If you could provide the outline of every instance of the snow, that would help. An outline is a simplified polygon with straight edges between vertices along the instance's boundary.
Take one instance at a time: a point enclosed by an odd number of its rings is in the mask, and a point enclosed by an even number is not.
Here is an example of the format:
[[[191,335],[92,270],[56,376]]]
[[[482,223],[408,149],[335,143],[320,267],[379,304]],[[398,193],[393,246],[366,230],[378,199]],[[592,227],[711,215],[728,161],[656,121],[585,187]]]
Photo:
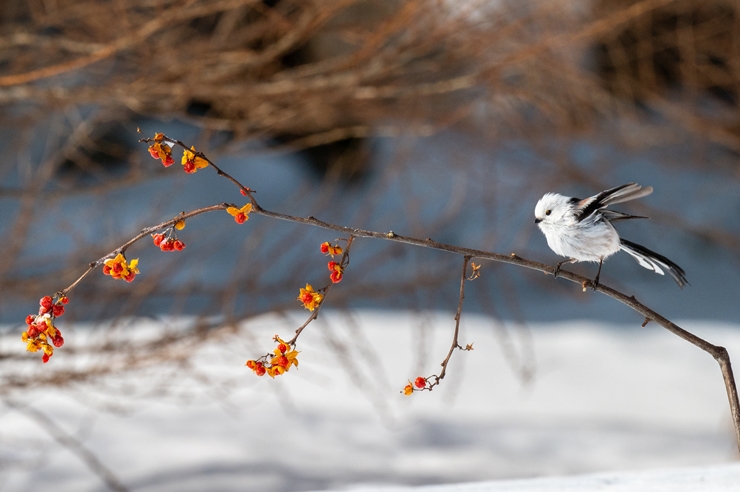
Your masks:
[[[476,483],[418,487],[413,489],[405,488],[360,488],[354,490],[366,492],[381,490],[385,492],[397,492],[414,490],[418,492],[587,492],[595,491],[618,492],[640,491],[645,492],[670,492],[723,491],[732,492],[737,491],[740,480],[740,464],[697,468],[656,470],[641,472],[602,473],[568,477],[560,477],[533,479],[482,482]]]
[[[692,490],[723,491],[740,482],[740,472],[725,390],[718,366],[711,357],[653,324],[615,325],[583,321],[504,326],[485,316],[463,314],[460,343],[474,343],[474,351],[454,353],[445,381],[436,390],[405,397],[399,393],[409,378],[435,373],[450,346],[455,313],[376,312],[327,312],[308,328],[299,339],[300,367],[277,379],[257,378],[244,365],[245,361],[273,349],[272,335],[287,335],[305,319],[307,312],[262,316],[245,323],[237,336],[208,343],[194,354],[192,367],[163,369],[159,377],[144,376],[95,386],[81,385],[14,396],[16,404],[28,405],[53,419],[60,429],[76,438],[129,489],[140,491],[295,491],[358,488],[369,490],[447,484],[449,490],[533,491],[538,490]],[[106,490],[105,484],[70,448],[60,445],[21,409],[6,407],[0,415],[0,487],[4,491],[44,488],[59,491]],[[736,325],[693,321],[680,325],[713,343],[725,346],[735,361],[740,353],[740,331]],[[152,320],[140,320],[126,337],[161,328]],[[69,347],[85,343],[87,330],[78,325],[68,336]],[[41,372],[65,366],[65,346]],[[533,370],[534,377],[527,383],[519,376]],[[2,344],[17,343],[19,354],[24,346],[14,338]]]

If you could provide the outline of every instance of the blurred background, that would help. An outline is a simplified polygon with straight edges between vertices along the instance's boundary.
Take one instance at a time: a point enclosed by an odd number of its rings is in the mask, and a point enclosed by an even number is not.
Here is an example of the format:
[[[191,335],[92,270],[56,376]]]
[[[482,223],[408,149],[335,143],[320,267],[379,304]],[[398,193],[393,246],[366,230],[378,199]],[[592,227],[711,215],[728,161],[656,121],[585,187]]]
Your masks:
[[[0,344],[0,395],[15,403],[44,388],[111,389],[111,378],[139,378],[144,370],[161,389],[169,385],[173,363],[185,375],[199,346],[247,336],[245,359],[272,348],[245,335],[242,322],[268,312],[288,314],[301,306],[294,299],[306,281],[321,287],[328,277],[318,244],[336,239],[334,233],[256,216],[240,227],[225,213],[195,217],[179,235],[188,249],[164,254],[145,239],[128,250],[129,258],[139,257],[142,272],[133,284],[114,282],[96,271],[75,289],[59,328],[73,335],[46,368],[16,340],[41,298],[70,285],[89,265],[147,227],[193,209],[221,202],[243,202],[236,188],[207,169],[191,177],[178,164],[165,170],[137,140],[160,131],[194,146],[251,189],[265,209],[371,230],[387,231],[546,262],[559,262],[532,221],[535,202],[548,190],[582,198],[630,181],[655,187],[653,195],[617,209],[651,218],[619,225],[622,235],[674,260],[685,269],[691,286],[682,291],[669,279],[643,269],[625,254],[606,262],[601,281],[633,296],[672,320],[736,321],[740,262],[740,108],[740,3],[730,0],[555,1],[431,0],[109,0],[6,0],[0,3],[0,324],[9,341]],[[640,325],[642,318],[617,303],[543,274],[485,262],[482,277],[468,287],[465,311],[492,318],[504,357],[523,385],[536,374],[529,324],[579,319]],[[356,240],[345,279],[331,293],[326,309],[401,310],[419,314],[415,326],[423,326],[423,313],[456,310],[460,257],[376,240]],[[165,323],[144,338],[125,337],[126,328],[140,318],[181,320],[175,326]],[[151,391],[132,385],[121,399],[151,396]],[[595,265],[578,264],[569,269],[593,277]],[[329,350],[346,355],[349,347],[328,343]],[[193,377],[204,388],[214,382]]]

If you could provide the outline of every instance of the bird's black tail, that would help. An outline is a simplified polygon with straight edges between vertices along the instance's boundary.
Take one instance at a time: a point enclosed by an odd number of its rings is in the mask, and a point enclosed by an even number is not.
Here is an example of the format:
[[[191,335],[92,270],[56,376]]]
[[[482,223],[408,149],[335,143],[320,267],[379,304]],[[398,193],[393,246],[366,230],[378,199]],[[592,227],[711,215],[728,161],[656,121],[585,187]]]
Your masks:
[[[621,239],[621,249],[635,258],[641,266],[662,275],[664,274],[664,270],[668,272],[682,289],[688,284],[684,270],[669,259],[642,246],[623,239]]]

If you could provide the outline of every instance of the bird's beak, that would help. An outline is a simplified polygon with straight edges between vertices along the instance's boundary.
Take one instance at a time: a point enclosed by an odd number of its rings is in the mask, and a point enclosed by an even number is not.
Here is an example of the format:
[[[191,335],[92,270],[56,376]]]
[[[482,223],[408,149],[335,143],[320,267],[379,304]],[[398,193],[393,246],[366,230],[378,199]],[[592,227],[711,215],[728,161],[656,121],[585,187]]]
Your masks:
[[[539,218],[536,218],[534,221],[535,225],[536,224],[540,223],[543,219]]]

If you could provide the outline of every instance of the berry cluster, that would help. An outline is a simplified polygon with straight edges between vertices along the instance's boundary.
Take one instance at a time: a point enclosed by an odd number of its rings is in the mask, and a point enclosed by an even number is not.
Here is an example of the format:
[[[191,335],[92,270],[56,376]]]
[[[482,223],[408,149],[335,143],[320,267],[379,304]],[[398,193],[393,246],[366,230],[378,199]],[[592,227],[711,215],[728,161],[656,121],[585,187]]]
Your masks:
[[[299,352],[292,348],[277,335],[272,339],[279,344],[274,351],[274,357],[271,353],[263,356],[256,360],[248,360],[245,365],[252,370],[258,377],[267,374],[273,378],[288,372],[292,366],[298,366],[297,356]]]
[[[192,174],[196,172],[200,169],[208,167],[209,163],[204,159],[195,155],[196,150],[193,145],[191,148],[192,152],[184,149],[183,155],[181,161],[183,168],[186,173]]]
[[[60,330],[54,326],[54,322],[55,318],[63,315],[65,310],[64,306],[68,303],[68,299],[65,295],[57,294],[54,297],[50,296],[46,296],[40,299],[40,307],[37,315],[28,315],[26,319],[27,329],[22,335],[21,340],[27,344],[27,351],[32,352],[43,351],[42,363],[47,363],[54,352],[54,347],[61,347],[65,343]]]
[[[409,384],[406,385],[403,390],[403,394],[407,396],[412,394],[415,391],[420,391],[429,388],[429,384],[428,379],[420,376],[415,379],[413,383],[409,381]]]
[[[337,283],[341,281],[343,276],[343,268],[341,264],[337,262],[333,261],[329,261],[327,267],[331,271],[330,278],[333,283]]]
[[[175,163],[172,154],[172,149],[165,140],[164,134],[158,132],[154,137],[154,142],[148,146],[148,150],[151,156],[156,159],[160,159],[162,163],[165,167],[168,167]]]
[[[345,261],[349,259],[345,257],[341,262],[331,261],[328,262],[327,266],[330,272],[330,278],[333,283],[337,283],[342,280],[344,268],[346,266]],[[325,242],[320,245],[320,249],[323,254],[333,257],[336,255],[343,255],[343,250],[339,245],[335,244],[332,246],[329,242]]]
[[[314,311],[322,302],[324,297],[322,293],[315,291],[313,287],[309,284],[306,284],[306,287],[300,289],[300,293],[297,299],[303,303],[305,309],[307,309],[310,311]]]
[[[185,248],[185,244],[181,240],[168,236],[163,233],[153,234],[152,235],[154,245],[159,247],[162,251],[166,252],[175,251],[180,251]]]
[[[175,229],[180,230],[185,228],[185,220],[178,220],[174,225],[164,230],[163,232],[150,235],[152,236],[154,245],[158,247],[163,251],[167,252],[174,251],[182,251],[185,247],[185,243],[178,239]]]
[[[137,267],[138,263],[138,259],[134,259],[127,263],[126,259],[120,252],[115,258],[106,260],[103,267],[103,272],[105,275],[109,275],[115,279],[122,279],[130,283],[134,280],[135,276],[140,272]]]
[[[228,213],[234,217],[235,223],[242,224],[249,219],[248,215],[251,211],[252,207],[251,203],[247,203],[242,208],[238,208],[231,206],[226,209],[227,213]]]

